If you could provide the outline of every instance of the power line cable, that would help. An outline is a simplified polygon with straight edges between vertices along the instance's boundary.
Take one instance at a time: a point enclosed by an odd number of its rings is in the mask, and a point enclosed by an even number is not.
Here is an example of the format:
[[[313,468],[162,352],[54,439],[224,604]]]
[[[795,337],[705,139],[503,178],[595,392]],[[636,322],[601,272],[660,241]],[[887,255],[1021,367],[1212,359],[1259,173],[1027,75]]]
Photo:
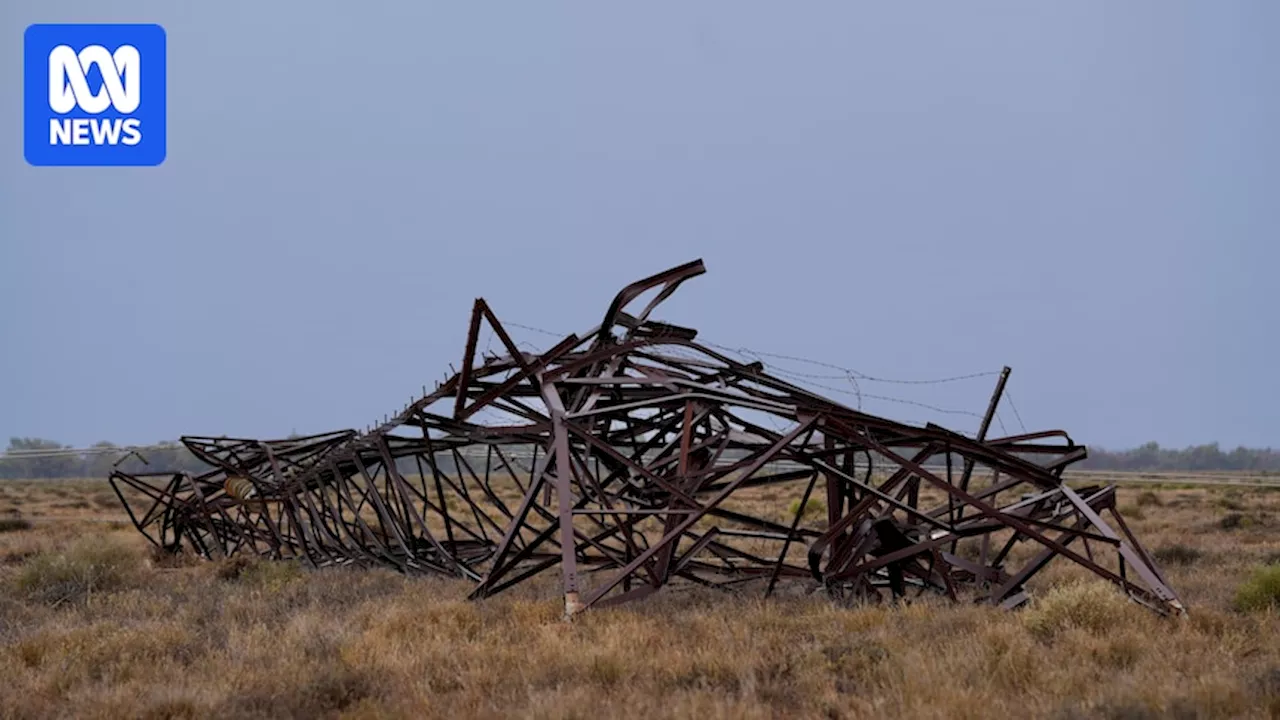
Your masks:
[[[560,338],[568,337],[566,334],[552,332],[544,329],[518,323],[503,319],[502,324],[509,327],[514,327],[555,337]]]
[[[811,379],[847,379],[851,375],[857,380],[894,384],[915,385],[939,384],[986,377],[999,376],[999,371],[985,371],[940,378],[922,379],[903,379],[887,378],[870,375],[857,370],[822,361],[796,356],[762,351],[744,347],[735,348],[703,339],[702,344],[721,350],[759,358],[771,357],[777,359],[803,363],[838,371],[840,375],[826,375],[808,374],[792,370],[784,370],[794,377],[805,377]],[[565,333],[557,333],[541,328],[504,319],[503,325],[514,327],[555,337],[565,337]],[[770,364],[775,371],[781,370],[775,365]]]
[[[1015,404],[1011,393],[1006,386],[1005,394],[1013,411],[1019,425],[1024,435],[1027,431],[1027,428],[1023,422]]]
[[[913,385],[938,384],[999,375],[999,371],[989,371],[932,379],[896,379],[873,376],[860,371],[826,362],[796,356],[765,352],[744,347],[734,348],[703,340],[704,344],[718,349],[750,356],[767,357],[803,363],[840,371],[843,375],[834,377],[826,377],[830,379],[852,375],[862,381]],[[805,375],[796,371],[788,371],[795,375]]]

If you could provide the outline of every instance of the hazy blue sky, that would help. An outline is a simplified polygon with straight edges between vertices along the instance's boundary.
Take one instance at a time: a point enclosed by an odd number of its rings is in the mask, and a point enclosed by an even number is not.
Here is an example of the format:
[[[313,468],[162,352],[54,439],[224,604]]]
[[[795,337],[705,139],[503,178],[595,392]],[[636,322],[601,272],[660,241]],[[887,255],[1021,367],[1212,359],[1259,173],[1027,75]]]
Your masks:
[[[563,332],[595,324],[615,290],[633,279],[700,256],[710,269],[665,305],[661,318],[698,326],[711,341],[821,359],[876,375],[922,379],[1013,366],[1012,392],[1027,426],[1069,428],[1082,442],[1115,447],[1144,442],[1280,445],[1277,266],[1280,261],[1280,2],[651,2],[134,2],[5,0],[0,8],[0,50],[7,66],[0,107],[0,436],[37,435],[79,445],[102,439],[139,444],[189,433],[270,436],[367,424],[458,364],[471,300],[483,294],[502,318]],[[21,151],[21,42],[29,22],[159,21],[168,30],[169,156],[160,168],[29,168]],[[991,386],[987,379],[915,389],[864,386],[863,390],[980,411]],[[868,403],[867,408],[905,419],[938,419],[909,406]]]

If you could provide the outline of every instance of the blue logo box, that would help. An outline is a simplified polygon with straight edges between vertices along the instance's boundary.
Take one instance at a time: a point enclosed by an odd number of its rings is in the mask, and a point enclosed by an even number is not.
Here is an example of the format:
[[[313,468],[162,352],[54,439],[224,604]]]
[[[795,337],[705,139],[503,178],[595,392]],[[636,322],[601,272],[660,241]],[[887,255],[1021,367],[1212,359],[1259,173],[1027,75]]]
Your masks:
[[[163,163],[166,153],[166,34],[160,24],[35,24],[28,27],[24,37],[24,154],[29,164],[39,166],[154,166]]]

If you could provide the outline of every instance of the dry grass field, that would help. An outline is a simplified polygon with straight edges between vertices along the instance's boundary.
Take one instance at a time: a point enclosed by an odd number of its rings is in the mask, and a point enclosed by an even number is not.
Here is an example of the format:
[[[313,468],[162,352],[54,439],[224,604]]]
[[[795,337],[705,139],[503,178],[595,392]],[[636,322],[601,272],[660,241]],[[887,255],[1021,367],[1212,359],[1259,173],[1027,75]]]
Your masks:
[[[614,717],[1193,718],[1280,717],[1280,513],[1280,491],[1254,488],[1122,487],[1121,506],[1138,536],[1156,556],[1191,611],[1187,620],[1161,620],[1059,560],[1037,579],[1034,604],[1019,612],[925,600],[901,607],[836,608],[819,594],[770,600],[734,599],[702,590],[666,591],[638,604],[592,611],[567,624],[552,579],[477,604],[465,600],[467,585],[382,571],[332,570],[309,572],[294,564],[229,561],[181,566],[156,561],[127,522],[105,482],[0,482],[0,717],[498,717],[569,718]]]

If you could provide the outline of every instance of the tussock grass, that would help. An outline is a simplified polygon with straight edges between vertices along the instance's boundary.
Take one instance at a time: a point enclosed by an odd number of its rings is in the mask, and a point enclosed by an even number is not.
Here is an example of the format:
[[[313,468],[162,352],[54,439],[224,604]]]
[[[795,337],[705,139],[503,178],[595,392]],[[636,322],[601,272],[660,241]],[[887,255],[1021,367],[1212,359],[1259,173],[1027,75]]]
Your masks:
[[[1161,506],[1162,502],[1157,494],[1153,491],[1148,490],[1140,493],[1136,501],[1136,505],[1140,507]]]
[[[222,560],[214,564],[214,573],[220,580],[237,582],[268,591],[279,591],[287,585],[302,578],[303,572],[302,567],[298,562],[292,561],[274,562],[246,556],[237,556]]]
[[[1024,623],[1031,634],[1041,639],[1050,639],[1070,629],[1078,629],[1095,634],[1103,634],[1130,618],[1132,607],[1126,598],[1111,585],[1104,582],[1091,580],[1054,588],[1041,598],[1037,598],[1023,615]]]
[[[296,564],[243,559],[195,561],[189,556],[154,555],[135,532],[97,520],[45,522],[0,536],[0,580],[0,718],[85,717],[223,718],[436,717],[991,718],[1277,717],[1280,709],[1280,612],[1237,612],[1234,592],[1280,550],[1280,539],[1262,525],[1222,530],[1212,490],[1158,490],[1143,519],[1127,518],[1192,611],[1185,621],[1160,620],[1074,566],[1056,561],[1032,584],[1032,603],[1021,612],[926,599],[906,605],[840,608],[819,594],[762,600],[671,588],[639,603],[591,611],[567,624],[553,578],[477,603],[464,600],[469,585],[378,570],[307,570]],[[1280,495],[1245,493],[1250,512],[1277,512]],[[45,509],[60,500],[27,490],[28,504]],[[781,514],[781,496],[759,501]]]
[[[1240,511],[1246,509],[1239,497],[1222,497],[1217,500],[1216,505],[1222,508],[1233,511]]]
[[[1135,504],[1134,505],[1126,506],[1120,508],[1121,513],[1126,517],[1135,520],[1146,520],[1146,514],[1143,506]]]
[[[25,561],[14,582],[17,592],[35,601],[54,604],[78,601],[96,592],[107,592],[127,587],[137,580],[140,572],[140,559],[134,551],[120,544],[88,537],[72,545],[64,551],[40,553]]]
[[[109,490],[99,490],[90,494],[89,498],[93,504],[100,508],[114,510],[119,506],[119,499],[113,491]]]

